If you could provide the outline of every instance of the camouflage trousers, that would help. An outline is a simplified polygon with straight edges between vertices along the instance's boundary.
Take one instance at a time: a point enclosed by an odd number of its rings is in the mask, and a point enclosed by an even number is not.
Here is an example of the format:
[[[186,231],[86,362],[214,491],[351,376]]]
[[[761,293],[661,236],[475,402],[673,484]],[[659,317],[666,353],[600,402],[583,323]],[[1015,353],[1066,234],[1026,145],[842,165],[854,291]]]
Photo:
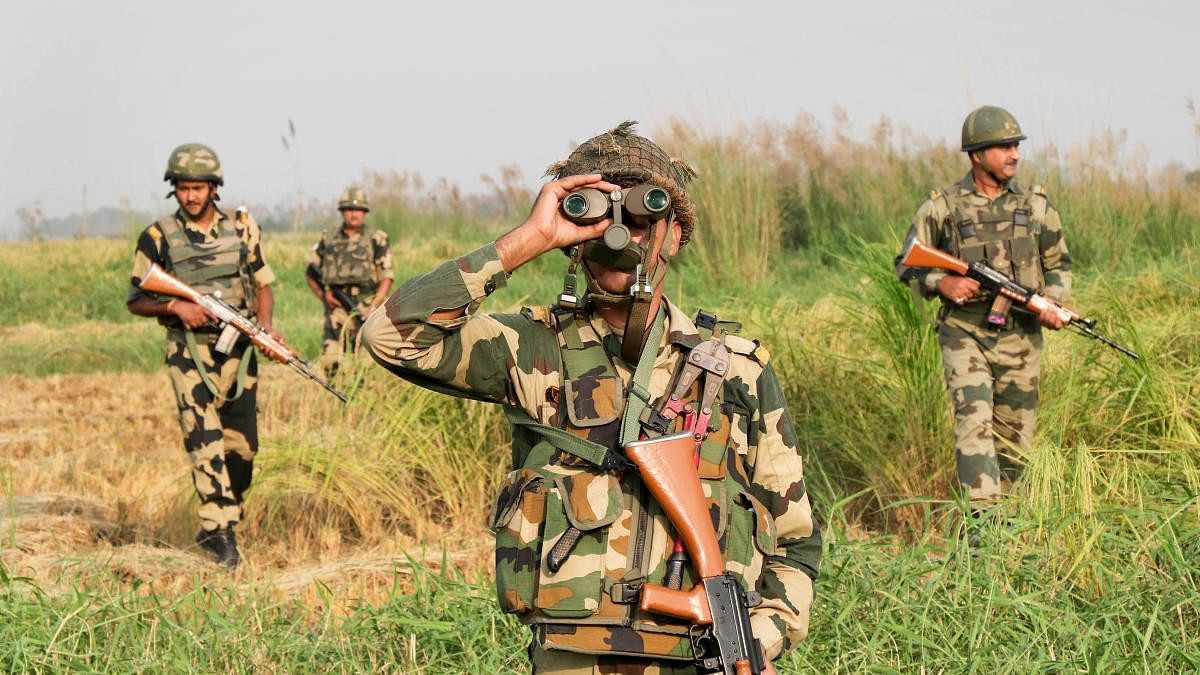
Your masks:
[[[364,320],[362,314],[357,311],[352,314],[340,307],[326,309],[324,318],[322,352],[320,364],[326,373],[331,377],[336,374],[342,354],[357,352],[359,334]],[[356,298],[359,302],[359,307],[364,311],[371,306],[374,295],[363,295]]]
[[[1036,426],[1040,368],[1043,339],[1041,330],[1026,317],[1010,317],[1017,327],[997,332],[981,327],[974,316],[961,317],[952,314],[940,323],[938,333],[947,388],[955,419],[957,477],[973,504],[985,505],[1002,495],[1002,483],[1010,483],[1020,477],[1024,457],[1031,448]]]
[[[253,463],[258,447],[256,408],[257,365],[253,348],[242,340],[229,357],[218,353],[197,334],[197,348],[210,380],[225,397],[232,396],[236,387],[236,376],[243,357],[250,359],[243,394],[234,401],[219,402],[205,385],[183,338],[168,338],[166,361],[175,396],[184,446],[192,465],[192,478],[200,503],[198,514],[203,530],[231,527],[241,519],[241,504],[252,480]]]
[[[679,661],[643,659],[625,656],[601,656],[554,650],[545,650],[534,642],[529,647],[529,656],[532,666],[532,674],[541,675],[696,675],[699,671],[693,663]]]

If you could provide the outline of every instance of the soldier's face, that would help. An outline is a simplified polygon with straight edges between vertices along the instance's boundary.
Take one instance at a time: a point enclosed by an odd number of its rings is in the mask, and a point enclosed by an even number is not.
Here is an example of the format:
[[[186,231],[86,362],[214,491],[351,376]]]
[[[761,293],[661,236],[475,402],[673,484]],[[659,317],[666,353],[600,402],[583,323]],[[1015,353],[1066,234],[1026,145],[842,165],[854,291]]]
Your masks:
[[[343,208],[341,211],[344,223],[351,228],[361,227],[364,223],[367,212],[363,209],[349,208]]]
[[[210,205],[214,190],[212,185],[205,181],[179,181],[174,187],[176,199],[179,205],[191,218],[196,219],[201,217]]]
[[[634,270],[620,270],[585,260],[600,287],[609,293],[622,294],[627,293],[634,280]],[[651,254],[656,256],[664,244],[670,257],[678,253],[682,232],[679,222],[671,221],[669,228],[667,218],[658,219],[655,229],[656,237]],[[652,221],[648,217],[631,216],[624,221],[634,242],[640,243],[648,237]]]
[[[982,167],[1006,181],[1015,177],[1020,157],[1018,142],[994,146],[975,152]]]

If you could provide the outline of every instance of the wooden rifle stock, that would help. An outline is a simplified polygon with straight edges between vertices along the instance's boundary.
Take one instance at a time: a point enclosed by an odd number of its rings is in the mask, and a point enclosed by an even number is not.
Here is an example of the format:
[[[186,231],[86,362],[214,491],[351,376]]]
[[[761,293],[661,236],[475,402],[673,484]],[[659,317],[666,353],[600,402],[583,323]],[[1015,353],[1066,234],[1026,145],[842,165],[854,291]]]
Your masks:
[[[724,563],[694,462],[695,439],[690,431],[650,440],[630,443],[626,447],[627,457],[637,465],[642,479],[682,538],[700,578],[723,575]],[[670,589],[664,586],[647,584],[642,587],[640,609],[687,619],[697,625],[712,624],[712,617],[703,586],[699,584],[689,591]]]
[[[712,652],[704,655],[692,636],[698,660],[704,668],[733,675],[754,675],[766,669],[760,643],[751,633],[748,611],[747,593],[726,569],[695,463],[695,438],[692,432],[686,431],[658,438],[628,443],[625,447],[627,456],[638,468],[641,478],[676,530],[691,558],[700,581],[690,591],[677,590],[654,584],[642,585],[639,609],[688,620],[695,626],[711,627]]]
[[[194,303],[199,303],[201,294],[197,291],[165,271],[156,264],[152,264],[145,276],[140,280],[139,287],[148,291],[164,295],[169,295],[182,298]]]

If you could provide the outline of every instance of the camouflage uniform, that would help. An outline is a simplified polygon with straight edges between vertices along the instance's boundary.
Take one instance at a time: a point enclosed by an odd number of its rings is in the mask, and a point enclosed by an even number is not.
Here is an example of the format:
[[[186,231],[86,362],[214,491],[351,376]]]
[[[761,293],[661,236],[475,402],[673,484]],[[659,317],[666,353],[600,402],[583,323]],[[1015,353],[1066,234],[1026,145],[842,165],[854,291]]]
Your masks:
[[[497,590],[501,606],[531,626],[535,640],[530,652],[537,672],[694,672],[687,624],[637,609],[637,590],[642,583],[662,583],[674,535],[660,507],[649,498],[636,475],[621,478],[581,455],[573,439],[591,441],[589,448],[614,449],[633,369],[621,359],[621,336],[595,315],[534,306],[512,314],[477,313],[480,304],[508,280],[493,243],[408,281],[364,324],[363,345],[381,365],[400,377],[436,391],[501,404],[513,425],[512,469],[501,485],[489,524],[496,535]],[[762,592],[763,603],[752,610],[752,625],[769,658],[775,659],[805,637],[822,545],[804,484],[801,459],[783,395],[765,349],[756,342],[728,334],[724,341],[732,356],[713,424],[701,450],[700,476],[728,568],[748,587]],[[669,301],[664,303],[664,329],[648,384],[652,404],[663,399],[684,356],[708,335]],[[546,553],[572,528],[583,534],[558,571],[549,570]],[[467,315],[451,320],[431,319],[433,312],[467,306]],[[684,589],[696,582],[685,567]]]
[[[188,348],[181,322],[174,316],[158,319],[167,328],[166,361],[176,400],[184,445],[192,465],[192,477],[201,505],[198,513],[204,532],[233,526],[241,519],[241,504],[252,479],[253,463],[258,447],[256,408],[257,366],[253,347],[241,339],[228,356],[213,349],[218,329],[209,325],[195,331],[196,355]],[[148,294],[136,285],[154,263],[205,293],[221,289],[223,299],[252,316],[256,289],[271,284],[276,277],[262,256],[260,226],[250,217],[231,219],[218,209],[208,231],[198,228],[181,209],[175,215],[156,222],[141,233],[136,248],[127,303]],[[245,368],[244,391],[240,397],[222,401],[215,396],[203,381],[192,356],[198,357],[222,398],[232,398],[239,369]]]
[[[974,297],[961,306],[943,301],[938,328],[947,388],[955,417],[957,478],[974,503],[987,503],[1001,495],[1001,483],[1016,480],[1034,435],[1043,333],[1037,316],[1014,308],[1004,329],[987,328],[986,319],[993,297]],[[959,182],[931,193],[915,214],[908,236],[970,262],[981,261],[1045,295],[1063,301],[1071,288],[1071,264],[1059,216],[1041,187],[1023,188],[1011,180],[995,200],[980,193],[970,172]],[[897,276],[911,283],[927,297],[938,296],[938,283],[947,273],[937,270],[911,269],[898,264]]]
[[[325,308],[321,365],[328,372],[334,372],[342,351],[353,352],[356,348],[358,334],[362,324],[362,314],[374,301],[377,288],[382,279],[393,279],[392,258],[386,232],[363,225],[360,231],[352,235],[347,234],[344,224],[324,232],[321,239],[313,248],[310,262],[320,270],[325,285],[337,287],[359,303],[354,314],[339,306]]]

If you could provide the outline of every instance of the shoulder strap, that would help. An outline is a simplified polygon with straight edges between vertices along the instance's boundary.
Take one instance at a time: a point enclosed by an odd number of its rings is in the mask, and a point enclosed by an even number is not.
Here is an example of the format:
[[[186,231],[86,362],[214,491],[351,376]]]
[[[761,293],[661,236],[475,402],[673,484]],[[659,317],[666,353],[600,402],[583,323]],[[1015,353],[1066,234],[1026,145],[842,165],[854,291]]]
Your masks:
[[[641,430],[640,419],[643,412],[650,404],[649,380],[664,328],[664,310],[660,310],[654,321],[649,334],[642,348],[629,389],[629,394],[626,400],[619,441],[623,444],[636,440]]]
[[[514,427],[521,427],[533,432],[554,444],[554,446],[599,467],[607,466],[609,451],[606,447],[579,437],[561,429],[542,424],[531,417],[523,410],[514,406],[507,406],[502,407],[508,420]]]

